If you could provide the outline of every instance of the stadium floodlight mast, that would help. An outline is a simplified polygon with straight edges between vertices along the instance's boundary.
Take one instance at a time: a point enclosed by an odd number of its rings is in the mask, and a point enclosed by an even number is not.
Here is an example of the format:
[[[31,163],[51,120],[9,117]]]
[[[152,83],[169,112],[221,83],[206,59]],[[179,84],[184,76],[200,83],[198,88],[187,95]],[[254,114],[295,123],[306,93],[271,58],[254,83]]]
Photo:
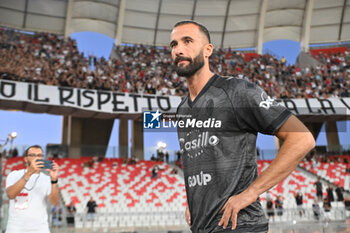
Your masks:
[[[11,132],[8,136],[10,138],[12,139],[10,140],[14,140],[18,135],[17,132]]]
[[[18,135],[17,132],[13,131],[14,132],[9,133],[6,139],[7,140],[0,140],[0,141],[4,141],[4,142],[2,145],[0,142],[0,153],[2,149],[2,147],[3,147],[7,145],[9,141],[11,145],[11,149],[12,149],[12,145],[14,140]]]
[[[10,133],[9,132],[7,140],[10,141],[10,148],[12,151],[13,147],[13,143],[14,139],[18,136],[17,132],[14,131]]]

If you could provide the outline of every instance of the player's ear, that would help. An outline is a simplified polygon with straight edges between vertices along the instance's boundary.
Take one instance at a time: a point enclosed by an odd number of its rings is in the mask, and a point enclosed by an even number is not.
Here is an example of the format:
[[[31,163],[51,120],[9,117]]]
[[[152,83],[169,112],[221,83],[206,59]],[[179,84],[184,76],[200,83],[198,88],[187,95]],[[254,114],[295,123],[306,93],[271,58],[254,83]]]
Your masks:
[[[213,45],[210,43],[206,44],[204,47],[204,51],[203,51],[205,59],[206,58],[208,58],[212,55],[213,51]]]

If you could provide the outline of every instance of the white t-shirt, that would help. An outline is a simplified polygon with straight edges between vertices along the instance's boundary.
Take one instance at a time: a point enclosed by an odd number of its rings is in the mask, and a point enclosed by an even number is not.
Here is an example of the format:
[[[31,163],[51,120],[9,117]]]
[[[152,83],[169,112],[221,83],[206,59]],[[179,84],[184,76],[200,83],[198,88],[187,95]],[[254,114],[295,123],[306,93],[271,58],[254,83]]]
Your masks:
[[[47,205],[48,201],[47,198],[51,191],[51,187],[50,176],[42,172],[39,174],[33,174],[19,195],[14,199],[10,200],[9,205],[9,214],[6,233],[21,233],[25,232],[40,233],[50,233],[48,222]],[[16,183],[18,180],[22,178],[26,171],[25,169],[13,171],[7,176],[6,183],[6,189]]]

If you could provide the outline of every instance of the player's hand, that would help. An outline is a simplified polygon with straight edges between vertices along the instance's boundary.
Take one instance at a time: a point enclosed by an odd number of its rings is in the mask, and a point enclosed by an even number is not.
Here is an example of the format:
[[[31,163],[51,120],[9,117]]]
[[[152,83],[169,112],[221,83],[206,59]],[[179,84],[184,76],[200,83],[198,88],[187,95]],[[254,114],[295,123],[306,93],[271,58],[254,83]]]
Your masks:
[[[188,206],[186,208],[185,215],[186,221],[189,226],[191,226],[191,221],[190,212]]]
[[[232,222],[232,229],[235,229],[237,224],[237,218],[239,211],[254,202],[257,198],[256,196],[256,199],[253,195],[249,195],[244,192],[237,195],[230,197],[223,207],[220,211],[219,214],[223,213],[222,217],[218,225],[222,226],[225,230],[228,225],[230,218]]]
[[[58,179],[59,168],[58,164],[54,161],[53,162],[53,168],[51,169],[47,169],[49,172],[51,179],[52,180],[54,181]]]

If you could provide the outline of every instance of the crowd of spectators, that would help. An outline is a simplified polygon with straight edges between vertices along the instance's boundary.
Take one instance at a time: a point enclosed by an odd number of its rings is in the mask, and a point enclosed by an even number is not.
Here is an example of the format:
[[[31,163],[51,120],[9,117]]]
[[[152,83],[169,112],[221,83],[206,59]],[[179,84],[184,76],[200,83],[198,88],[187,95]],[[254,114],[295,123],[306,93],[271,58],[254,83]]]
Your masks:
[[[137,157],[133,156],[130,157],[132,158],[123,158],[123,164],[132,165],[136,165],[139,161],[139,159]]]
[[[84,161],[82,164],[82,167],[91,168],[93,167],[95,163],[99,163],[103,162],[103,161],[105,157],[102,155],[98,155],[100,156],[94,156],[90,159],[88,161]]]
[[[8,152],[6,149],[2,150],[2,153],[0,150],[0,156],[2,156],[4,158],[14,158],[20,155],[19,154],[17,147],[13,148],[15,149],[10,148]]]
[[[328,155],[325,153],[321,151],[322,152],[318,152],[315,149],[311,151],[311,153],[307,155],[304,159],[305,161],[310,162],[310,161],[318,163],[343,163],[347,164],[349,163],[349,159],[350,151],[346,150],[343,150],[343,155]]]
[[[342,187],[336,186],[335,191],[329,183],[328,186],[325,190],[322,189],[322,185],[319,178],[315,184],[317,190],[317,194],[312,205],[312,210],[315,220],[321,220],[321,217],[323,217],[322,219],[327,222],[331,220],[332,203],[336,206],[335,202],[342,203],[344,204],[344,208],[345,212],[350,211],[350,196],[346,193]],[[266,202],[266,213],[269,219],[270,220],[275,221],[275,213],[280,217],[284,215],[284,210],[283,206],[285,198],[280,195],[275,196],[277,197],[273,201],[273,197],[270,192],[271,191],[267,191],[265,196]],[[306,211],[303,193],[299,190],[294,192],[295,203],[297,207],[295,215],[299,215],[299,218],[304,218]],[[334,191],[336,195],[336,199],[334,196]],[[325,191],[325,194],[322,192]],[[323,212],[321,209],[322,206]]]
[[[25,33],[0,27],[0,78],[19,81],[42,83],[48,85],[68,86],[72,87],[135,93],[140,93],[162,95],[185,95],[187,91],[187,84],[184,77],[180,77],[176,74],[169,49],[143,45],[125,46],[114,46],[114,58],[107,60],[102,57],[86,56],[78,51],[76,40],[57,35],[45,33]],[[316,58],[323,64],[315,67],[309,67],[302,69],[294,65],[289,65],[285,58],[279,59],[269,54],[246,57],[245,53],[226,49],[215,49],[211,59],[211,71],[224,76],[232,76],[249,80],[263,87],[269,95],[279,98],[285,98],[350,97],[350,52],[327,54],[319,53]]]

